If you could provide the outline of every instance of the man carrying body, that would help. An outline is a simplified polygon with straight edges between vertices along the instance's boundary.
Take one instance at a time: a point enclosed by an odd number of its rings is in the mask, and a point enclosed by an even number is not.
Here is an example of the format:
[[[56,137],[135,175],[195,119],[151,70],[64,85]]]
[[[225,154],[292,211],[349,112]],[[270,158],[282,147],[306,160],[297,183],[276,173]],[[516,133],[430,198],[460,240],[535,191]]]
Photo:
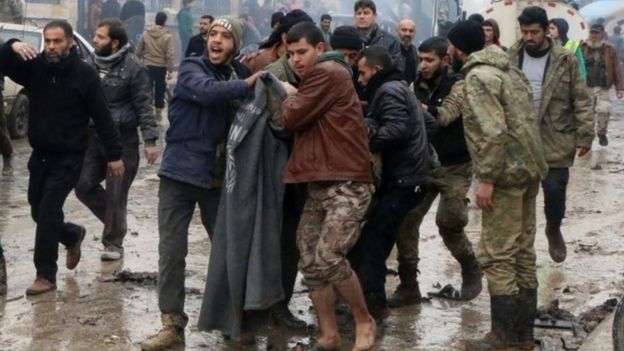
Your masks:
[[[423,202],[408,214],[400,229],[397,244],[399,268],[399,276],[401,283],[389,301],[389,307],[397,307],[420,302],[421,296],[417,280],[419,254],[418,250],[419,238],[419,229],[424,217],[431,207],[436,197],[440,194],[440,199],[436,213],[436,223],[445,244],[455,259],[460,263],[462,272],[462,289],[458,296],[452,290],[446,297],[467,300],[474,299],[480,292],[482,287],[481,280],[482,275],[470,242],[467,237],[464,229],[468,222],[468,208],[465,200],[472,181],[472,166],[465,140],[461,112],[457,109],[453,116],[440,116],[438,109],[443,103],[456,84],[461,85],[461,76],[449,68],[450,61],[447,53],[448,45],[447,39],[440,37],[433,37],[423,42],[418,49],[420,62],[419,69],[419,78],[414,84],[414,90],[419,101],[428,106],[428,112],[436,118],[439,128],[435,137],[430,140],[442,165],[431,171]]]
[[[390,55],[384,47],[375,46],[364,49],[358,61],[359,81],[365,89],[365,99],[368,103],[367,123],[369,131],[369,147],[372,154],[380,154],[383,162],[380,184],[375,194],[375,205],[371,210],[359,240],[352,252],[352,261],[362,285],[368,307],[375,318],[383,318],[388,310],[385,291],[386,262],[397,239],[399,227],[408,212],[418,205],[423,199],[423,191],[421,187],[425,182],[430,167],[430,163],[426,123],[422,107],[403,80],[402,73],[392,62]],[[433,121],[428,121],[427,126],[431,125]]]
[[[158,156],[159,152],[155,144],[159,136],[159,131],[151,105],[151,90],[149,76],[145,67],[132,52],[123,24],[118,19],[109,19],[98,23],[93,40],[95,52],[95,65],[100,75],[111,114],[122,138],[122,157],[126,170],[122,179],[115,178],[105,172],[106,160],[103,150],[103,146],[94,129],[90,129],[88,146],[81,175],[75,190],[78,199],[86,205],[104,225],[102,240],[104,248],[101,255],[101,260],[120,260],[123,256],[123,240],[127,231],[127,209],[128,193],[139,166],[139,139],[137,128],[140,127],[145,145],[145,154],[148,164],[153,164]],[[106,190],[99,184],[106,180]]]
[[[188,46],[186,48],[185,57],[196,56],[203,56],[206,49],[207,42],[208,36],[208,30],[212,22],[214,21],[214,17],[209,15],[204,15],[200,18],[199,25],[199,34],[195,35],[190,38]]]
[[[28,164],[30,174],[28,194],[32,217],[37,224],[34,257],[37,274],[35,282],[25,292],[30,295],[39,294],[56,289],[57,258],[59,242],[67,247],[66,267],[73,270],[79,262],[81,254],[80,246],[86,232],[83,227],[64,221],[63,204],[79,179],[87,146],[89,117],[93,120],[98,136],[105,147],[105,158],[112,177],[121,177],[124,173],[119,132],[114,124],[96,71],[79,57],[73,41],[73,29],[66,21],[56,20],[48,23],[43,30],[45,49],[40,55],[33,46],[13,39],[0,48],[0,72],[26,88],[29,92],[30,106],[28,135],[33,151]]]
[[[622,79],[621,67],[616,48],[604,39],[605,32],[603,24],[595,24],[591,26],[590,39],[582,44],[582,48],[587,72],[587,85],[590,89],[592,94],[593,104],[592,114],[595,116],[596,126],[596,132],[601,146],[608,146],[608,141],[607,134],[609,121],[611,113],[610,88],[615,87],[617,99],[624,99],[624,83]]]
[[[377,16],[376,4],[371,0],[357,0],[354,5],[354,16],[355,24],[360,32],[364,46],[366,47],[378,45],[387,49],[392,58],[393,62],[399,70],[404,71],[405,67],[405,62],[401,53],[401,44],[394,36],[380,28],[376,22]]]
[[[419,60],[418,59],[418,53],[416,48],[412,43],[413,40],[416,34],[416,25],[411,19],[402,19],[396,27],[397,34],[401,42],[401,54],[405,63],[404,76],[406,82],[409,86],[416,80],[418,69]]]
[[[491,319],[491,331],[483,340],[473,340],[466,343],[466,351],[517,350],[518,342],[532,350],[534,345],[533,322],[536,314],[537,294],[536,257],[534,247],[536,198],[539,188],[539,180],[548,172],[531,101],[531,86],[521,72],[510,64],[505,54],[498,48],[491,46],[484,49],[485,36],[481,25],[473,21],[459,21],[449,33],[448,38],[452,45],[450,51],[454,68],[465,77],[463,92],[465,105],[462,115],[467,144],[471,157],[477,182],[476,203],[482,210],[482,229],[478,252],[478,260],[487,278],[490,295]]]
[[[287,37],[288,50],[296,73],[302,80],[297,92],[290,90],[290,96],[284,101],[282,110],[285,128],[295,132],[294,146],[286,167],[284,179],[287,184],[307,184],[308,195],[297,233],[297,244],[301,253],[299,268],[302,273],[319,320],[321,335],[318,341],[319,349],[340,349],[340,340],[335,313],[335,290],[339,293],[351,307],[356,325],[355,350],[368,350],[373,346],[375,339],[375,324],[366,307],[358,279],[345,256],[357,240],[364,217],[370,203],[373,188],[363,118],[357,95],[351,81],[349,66],[336,54],[322,55],[325,50],[325,44],[321,31],[312,23],[300,23],[290,30]]]
[[[221,191],[221,186],[225,164],[224,147],[230,124],[235,112],[234,104],[251,93],[258,74],[250,76],[246,68],[234,60],[242,42],[243,27],[239,20],[228,16],[215,19],[209,30],[207,53],[200,57],[189,57],[182,62],[169,113],[170,126],[167,132],[165,148],[159,173],[160,178],[158,218],[159,224],[159,266],[158,297],[161,314],[162,330],[142,343],[142,350],[162,350],[184,343],[184,330],[189,318],[184,311],[185,285],[185,259],[188,248],[188,229],[195,207],[199,205],[202,223],[210,237],[213,232]]]
[[[546,219],[546,234],[549,244],[549,253],[554,262],[563,262],[566,257],[566,246],[560,230],[561,222],[565,215],[566,190],[569,177],[569,168],[573,164],[577,148],[579,157],[589,153],[594,135],[592,117],[590,113],[591,103],[574,54],[559,45],[555,45],[546,35],[549,25],[547,15],[544,9],[534,6],[525,8],[518,20],[520,24],[523,38],[509,49],[508,53],[512,66],[522,69],[531,84],[533,95],[533,111],[538,121],[546,159],[549,167],[548,174],[542,183],[544,198],[544,207]]]

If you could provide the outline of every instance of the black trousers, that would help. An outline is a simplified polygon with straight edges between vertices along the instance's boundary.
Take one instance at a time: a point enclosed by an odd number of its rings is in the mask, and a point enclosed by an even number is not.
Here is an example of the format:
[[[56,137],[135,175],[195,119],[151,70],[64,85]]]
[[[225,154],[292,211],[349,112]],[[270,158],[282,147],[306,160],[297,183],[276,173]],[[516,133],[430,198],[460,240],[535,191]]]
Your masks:
[[[286,184],[283,207],[284,208],[281,238],[282,281],[285,297],[284,303],[287,305],[292,297],[298,271],[298,264],[300,256],[296,241],[297,230],[307,195],[306,184]]]
[[[13,150],[10,137],[7,126],[7,116],[4,115],[4,104],[2,92],[0,90],[0,155],[6,158],[10,157],[13,153]]]
[[[79,226],[64,221],[63,206],[67,197],[78,181],[83,163],[84,153],[66,154],[50,154],[34,151],[33,152],[28,163],[28,169],[30,173],[28,193],[28,200],[31,207],[31,215],[36,224],[36,232],[34,262],[38,275],[54,283],[56,279],[59,242],[66,246],[72,245],[77,242],[81,230]]]
[[[385,307],[387,302],[385,291],[385,278],[387,273],[386,260],[389,256],[397,240],[399,227],[410,210],[416,207],[424,199],[424,193],[419,186],[411,187],[402,187],[391,185],[382,185],[376,192],[368,219],[362,230],[361,236],[352,251],[351,256],[351,262],[361,284],[368,306]]]
[[[155,108],[164,108],[164,103],[166,88],[166,77],[167,71],[166,67],[151,66],[147,66],[153,90],[154,104]]]
[[[542,185],[544,196],[544,206],[545,216],[548,222],[557,224],[560,223],[565,216],[566,206],[566,191],[569,179],[569,168],[550,168],[546,178],[542,181]]]
[[[0,244],[0,259],[3,259],[4,257],[4,253],[1,243]]]
[[[88,145],[81,174],[75,190],[76,195],[80,201],[88,207],[91,211],[104,225],[102,240],[104,247],[112,246],[118,249],[123,248],[123,240],[127,231],[127,211],[128,193],[138,170],[140,158],[139,153],[138,134],[137,130],[121,130],[122,140],[122,158],[125,168],[124,176],[120,179],[108,176],[108,162],[106,158],[105,149],[103,144],[97,135],[94,129],[90,129]],[[100,183],[105,180],[105,189]]]

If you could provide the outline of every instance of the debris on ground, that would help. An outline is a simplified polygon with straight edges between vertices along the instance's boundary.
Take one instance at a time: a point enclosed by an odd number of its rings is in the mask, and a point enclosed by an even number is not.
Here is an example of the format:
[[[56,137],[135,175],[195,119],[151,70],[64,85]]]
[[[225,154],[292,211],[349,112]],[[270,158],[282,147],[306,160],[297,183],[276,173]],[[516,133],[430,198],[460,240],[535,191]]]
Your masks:
[[[101,281],[106,282],[118,282],[127,283],[125,282],[133,283],[145,286],[151,285],[156,286],[158,278],[158,273],[154,272],[132,272],[128,270],[124,270],[114,274],[113,277],[104,279]]]
[[[83,318],[81,317],[77,317],[77,320],[79,324],[85,325],[96,326],[97,322],[102,318],[101,314],[100,316],[90,317]]]
[[[543,306],[538,307],[537,312],[537,319],[544,321],[561,321],[559,320],[568,321],[575,321],[576,319],[574,315],[568,311],[560,308],[558,299],[552,301],[548,304]]]
[[[605,319],[608,315],[616,309],[618,302],[617,298],[613,298],[606,301],[601,305],[594,307],[580,315],[577,320],[584,328],[587,333],[591,333],[598,325],[601,321]]]

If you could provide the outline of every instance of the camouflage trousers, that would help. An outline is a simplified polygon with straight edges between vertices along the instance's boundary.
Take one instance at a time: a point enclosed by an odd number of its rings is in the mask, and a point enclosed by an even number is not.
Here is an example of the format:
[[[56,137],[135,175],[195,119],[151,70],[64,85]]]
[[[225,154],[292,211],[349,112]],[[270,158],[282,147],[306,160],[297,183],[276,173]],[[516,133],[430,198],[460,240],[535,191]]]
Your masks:
[[[420,204],[408,213],[399,230],[397,245],[399,268],[399,275],[403,286],[410,286],[416,284],[416,275],[419,259],[419,242],[420,234],[419,229],[425,216],[430,209],[436,198],[440,194],[436,217],[436,223],[440,234],[446,246],[455,258],[474,254],[471,243],[466,236],[464,229],[468,222],[468,212],[466,196],[471,184],[472,174],[472,164],[470,162],[446,167],[437,167],[430,172],[429,179],[429,184],[425,189],[424,199]]]
[[[524,186],[514,187],[494,187],[493,200],[493,208],[482,211],[482,229],[481,238],[477,252],[477,259],[486,276],[490,295],[516,295],[520,288],[534,289],[538,286],[536,274],[536,255],[534,247],[536,228],[535,220],[536,214],[536,199],[539,189],[539,182],[535,181]]]
[[[593,100],[592,110],[596,124],[596,134],[601,135],[606,135],[607,133],[611,110],[611,105],[610,94],[609,90],[599,87],[590,87],[590,95]]]
[[[372,196],[373,188],[372,184],[349,182],[315,182],[308,184],[308,197],[305,204],[297,232],[297,245],[300,251],[299,269],[304,277],[304,283],[311,289],[321,289],[329,285],[337,285],[352,276],[353,272],[346,256],[358,240]]]

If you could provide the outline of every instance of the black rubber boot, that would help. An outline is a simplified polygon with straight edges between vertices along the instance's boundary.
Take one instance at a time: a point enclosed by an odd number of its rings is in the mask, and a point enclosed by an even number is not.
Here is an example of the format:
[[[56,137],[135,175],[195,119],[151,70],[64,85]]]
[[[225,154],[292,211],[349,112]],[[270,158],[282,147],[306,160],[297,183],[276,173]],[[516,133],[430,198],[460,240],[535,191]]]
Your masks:
[[[545,230],[549,245],[549,253],[553,261],[559,263],[564,262],[567,254],[566,245],[564,240],[560,229],[561,221],[547,221],[546,230]]]
[[[518,348],[521,350],[533,350],[535,346],[534,329],[534,323],[537,312],[537,289],[532,289],[520,288],[518,296],[518,311],[517,315],[518,329],[518,341],[519,343]]]
[[[477,297],[482,290],[482,280],[483,274],[480,268],[474,253],[470,253],[456,257],[461,266],[462,272],[461,300],[469,301]]]
[[[393,294],[388,300],[387,304],[389,308],[394,308],[417,304],[422,302],[422,297],[421,293],[419,289],[419,285],[416,281],[415,285],[407,286],[400,284],[397,288]]]
[[[270,308],[270,313],[275,324],[288,329],[300,331],[305,331],[309,328],[306,322],[295,317],[289,309],[287,305],[283,303],[279,303]]]
[[[505,295],[503,296],[491,296],[490,302],[491,308],[491,330],[482,340],[470,340],[466,342],[466,351],[517,351],[517,309],[518,304],[517,295]]]

